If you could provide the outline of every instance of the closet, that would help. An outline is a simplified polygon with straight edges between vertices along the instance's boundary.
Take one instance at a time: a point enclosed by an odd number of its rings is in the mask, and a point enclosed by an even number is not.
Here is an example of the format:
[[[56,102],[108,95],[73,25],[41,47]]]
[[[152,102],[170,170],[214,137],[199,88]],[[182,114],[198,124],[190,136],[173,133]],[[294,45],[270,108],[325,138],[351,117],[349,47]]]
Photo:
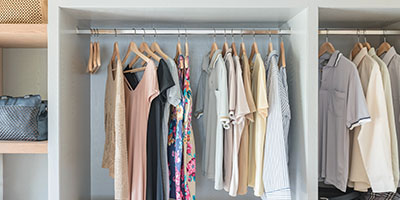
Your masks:
[[[117,40],[124,55],[130,41],[142,42],[143,36],[121,35],[100,35],[99,40],[101,48],[102,66],[96,74],[90,75],[85,71],[89,53],[90,36],[77,34],[77,26],[81,29],[96,28],[100,29],[167,28],[182,30],[181,40],[184,40],[184,29],[197,28],[224,28],[228,30],[232,28],[259,28],[263,29],[274,28],[290,30],[291,34],[283,37],[286,51],[289,98],[292,114],[289,136],[289,166],[292,195],[293,199],[318,199],[318,48],[326,39],[325,35],[318,35],[318,29],[340,28],[363,29],[400,29],[399,18],[400,3],[393,1],[383,3],[374,0],[366,1],[339,1],[323,0],[295,1],[291,0],[277,1],[258,1],[244,2],[220,1],[216,2],[209,0],[193,2],[181,1],[142,1],[138,2],[118,0],[114,1],[102,0],[92,1],[64,0],[49,1],[49,33],[48,71],[49,123],[49,182],[48,186],[49,199],[91,199],[96,200],[113,199],[113,181],[101,166],[104,142],[104,98],[106,71],[106,65],[110,59],[113,43]],[[195,96],[200,73],[201,57],[209,51],[214,36],[188,36],[190,53],[191,85]],[[197,199],[234,199],[225,192],[213,190],[212,181],[202,177],[198,166],[197,181]],[[357,35],[333,35],[328,34],[328,40],[347,57],[358,38]],[[168,55],[174,55],[177,36],[147,36],[143,39],[149,43],[156,40]],[[262,55],[266,55],[268,36],[256,35],[256,40]],[[379,45],[383,40],[383,36],[367,36],[367,41],[373,46]],[[386,36],[387,41],[399,49],[398,36]],[[248,50],[253,40],[253,36],[243,36]],[[274,48],[279,49],[279,36],[272,36]],[[236,197],[238,199],[255,199],[250,189],[248,195]],[[193,124],[195,136],[202,125],[194,120]],[[220,47],[224,41],[224,36],[217,36],[216,41]],[[196,143],[199,154],[203,145]],[[241,36],[235,36],[236,43],[241,40]],[[227,40],[231,42],[231,37],[227,33]],[[360,33],[360,40],[364,42],[364,37]],[[196,165],[201,166],[201,160]]]
[[[47,99],[48,94],[47,89],[47,24],[0,24],[0,90],[1,95],[16,96],[23,96],[29,94],[40,94],[43,99]],[[38,200],[47,199],[48,187],[48,161],[47,157],[48,147],[48,141],[33,142],[21,141],[0,141],[0,199],[27,199]]]
[[[281,37],[285,43],[289,91],[292,113],[292,124],[290,134],[290,160],[289,164],[291,187],[295,199],[308,199],[313,196],[311,188],[316,188],[316,179],[312,178],[314,152],[309,150],[308,139],[313,130],[308,128],[306,119],[311,111],[305,111],[310,95],[305,95],[308,91],[308,71],[304,70],[311,64],[305,58],[310,56],[307,42],[309,37],[308,20],[309,11],[300,5],[289,8],[272,8],[265,6],[258,8],[247,8],[236,6],[229,8],[196,8],[192,6],[184,8],[151,8],[154,4],[139,8],[120,4],[120,8],[98,8],[82,7],[76,2],[67,2],[64,8],[51,10],[49,18],[60,22],[59,26],[50,28],[53,33],[49,36],[49,72],[52,76],[49,80],[49,100],[58,103],[49,106],[49,111],[53,106],[55,110],[50,111],[49,128],[58,132],[50,136],[50,141],[57,141],[49,144],[49,159],[59,161],[49,163],[50,177],[49,199],[113,199],[113,181],[108,175],[107,170],[101,168],[104,140],[104,96],[107,64],[110,59],[113,43],[118,40],[120,51],[124,54],[130,41],[135,41],[138,45],[143,40],[142,36],[122,35],[100,35],[99,40],[101,48],[102,66],[96,74],[90,75],[85,72],[89,51],[90,35],[76,35],[76,26],[80,29],[98,28],[102,29],[163,28],[182,29],[181,40],[184,40],[184,29],[196,28],[210,29],[217,28],[230,30],[231,28],[264,29],[270,28],[288,30],[293,34]],[[191,86],[195,95],[201,68],[201,59],[209,50],[213,41],[213,35],[188,35],[190,54]],[[231,199],[226,192],[214,191],[212,182],[201,175],[201,160],[197,162],[196,193],[197,199]],[[144,40],[150,43],[155,39],[167,55],[175,55],[175,47],[178,39],[177,35],[167,36],[157,36],[145,35]],[[266,57],[269,39],[267,34],[254,36],[262,55]],[[247,34],[243,37],[248,52],[253,41],[253,36]],[[201,141],[196,134],[203,127],[194,120],[193,124],[196,141]],[[279,49],[279,36],[272,35],[272,39],[275,49]],[[215,40],[221,48],[224,41],[224,36],[218,35]],[[236,197],[240,199],[255,199],[250,189],[248,195]],[[196,143],[197,154],[200,158],[202,144]],[[239,43],[242,37],[235,35],[235,41]],[[228,30],[227,41],[232,41]],[[236,13],[244,13],[239,18]]]
[[[319,8],[319,26],[320,30],[319,41],[319,46],[323,44],[327,40],[332,43],[335,49],[340,51],[345,57],[349,58],[354,45],[358,42],[364,43],[367,42],[376,49],[385,41],[386,41],[397,50],[399,47],[398,36],[399,24],[399,6],[374,4],[375,8],[334,8],[326,6],[326,5]],[[338,192],[334,187],[320,185],[321,196],[324,196]]]

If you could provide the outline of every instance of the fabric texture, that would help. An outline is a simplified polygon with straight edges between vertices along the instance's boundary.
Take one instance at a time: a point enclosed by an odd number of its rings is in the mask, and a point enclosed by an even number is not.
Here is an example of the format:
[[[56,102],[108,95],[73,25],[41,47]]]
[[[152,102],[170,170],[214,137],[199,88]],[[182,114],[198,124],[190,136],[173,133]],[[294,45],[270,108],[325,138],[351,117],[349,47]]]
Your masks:
[[[134,89],[129,85],[128,81],[125,81],[125,92],[126,112],[127,129],[128,151],[128,174],[131,190],[129,199],[142,200],[146,199],[146,176],[147,166],[146,152],[147,130],[147,125],[151,102],[159,95],[159,87],[157,77],[157,71],[154,63],[151,59],[147,64],[141,80]]]
[[[190,76],[189,57],[180,56],[180,62],[184,64],[184,67],[179,69],[179,75],[182,79],[183,84],[182,87],[184,111],[183,128],[183,171],[184,169],[182,180],[184,189],[182,198],[188,200],[195,200],[196,184],[195,186],[196,168],[196,159],[195,140],[194,133],[192,129],[192,91],[190,87]]]
[[[264,64],[260,54],[256,53],[254,62],[250,64],[252,68],[252,93],[255,101],[256,109],[257,109],[254,115],[255,120],[253,124],[250,125],[249,146],[249,163],[248,184],[254,188],[254,196],[261,196],[264,192],[262,177],[263,171],[263,158],[264,148],[266,129],[266,118],[268,114],[268,101],[266,91],[266,78]]]
[[[279,91],[279,78],[278,60],[279,56],[276,51],[272,51],[267,57],[265,64],[266,73],[267,75],[267,93],[269,105],[266,130],[263,165],[263,184],[265,193],[263,195],[262,199],[285,199],[290,200],[291,197],[287,157],[286,152],[286,143],[283,127],[281,101]]]
[[[365,98],[358,72],[355,65],[348,59],[343,56],[338,50],[331,54],[324,54],[319,59],[319,120],[318,124],[319,142],[319,181],[333,185],[340,190],[344,192],[346,191],[349,174],[350,154],[350,136],[349,131],[362,124],[366,123],[371,120],[369,115]]]
[[[235,69],[236,82],[235,95],[236,100],[235,113],[233,121],[234,130],[233,135],[233,139],[232,162],[232,170],[231,181],[229,191],[229,195],[236,196],[238,191],[239,183],[239,150],[241,142],[242,134],[243,130],[245,126],[246,116],[250,111],[247,101],[246,96],[243,80],[242,71],[239,57],[236,55],[233,57]]]
[[[393,105],[392,88],[390,81],[390,76],[388,68],[386,64],[377,56],[374,48],[371,48],[368,52],[371,57],[379,64],[380,72],[381,72],[384,90],[387,109],[387,113],[389,125],[390,133],[391,148],[392,168],[395,187],[397,188],[399,181],[399,168],[398,147],[396,129],[395,122],[395,118]]]
[[[249,107],[249,113],[245,115],[245,124],[242,132],[242,136],[240,141],[239,154],[239,180],[237,194],[242,195],[247,194],[248,182],[248,176],[249,154],[249,139],[250,123],[254,122],[254,113],[256,112],[256,108],[255,103],[253,98],[252,89],[251,74],[249,62],[246,54],[243,54],[241,58],[241,66],[242,70],[243,82],[245,93],[246,101]]]
[[[236,83],[235,68],[233,59],[232,54],[232,49],[228,48],[226,51],[224,57],[225,64],[228,75],[227,79],[228,81],[228,95],[230,126],[230,128],[224,130],[224,141],[223,145],[224,149],[223,161],[224,171],[224,190],[229,192],[231,182],[232,170],[233,142],[234,126],[233,126],[235,114],[236,102]]]
[[[353,61],[357,66],[361,82],[366,98],[369,114],[373,120],[369,123],[363,125],[355,129],[353,142],[352,157],[350,168],[349,185],[358,191],[367,191],[370,186],[374,192],[384,192],[395,191],[392,168],[391,151],[390,132],[387,114],[387,109],[382,79],[378,64],[373,58],[369,56],[365,46],[355,57]]]
[[[170,186],[169,180],[168,157],[168,150],[167,152],[168,144],[168,135],[169,129],[168,125],[170,114],[170,106],[176,107],[181,100],[181,92],[179,79],[178,72],[175,61],[171,58],[167,58],[166,60],[169,71],[173,79],[174,85],[167,89],[167,100],[165,103],[163,114],[162,123],[162,127],[161,146],[160,144],[161,152],[161,165],[163,185],[164,197],[165,200],[169,200],[169,196]]]
[[[124,76],[122,70],[121,61],[118,59],[116,63],[110,62],[107,68],[107,76],[105,98],[105,131],[106,135],[102,167],[109,169],[109,175],[114,178],[114,199],[129,199],[130,193],[128,171],[128,159],[126,130],[125,105]],[[114,73],[112,69],[116,69]]]
[[[393,102],[393,105],[395,118],[397,137],[397,142],[399,145],[400,141],[400,56],[396,51],[394,47],[391,47],[388,51],[388,52],[382,55],[381,56],[382,59],[387,66],[389,71],[391,86]],[[399,153],[400,152],[400,148],[398,148]],[[400,153],[397,154],[400,155]],[[400,158],[399,161],[400,163]]]
[[[161,158],[161,154],[162,120],[164,108],[167,101],[167,91],[170,87],[174,86],[174,81],[169,70],[166,62],[161,58],[157,70],[157,77],[159,88],[159,94],[152,102],[150,108],[149,116],[147,126],[147,173],[146,200],[164,200],[164,189],[162,177]]]
[[[288,139],[291,116],[289,100],[288,86],[287,82],[286,67],[281,66],[279,70],[279,93],[281,101],[282,118],[284,134],[285,142],[285,146],[287,158],[288,163],[289,161],[289,147],[288,149],[289,143]]]

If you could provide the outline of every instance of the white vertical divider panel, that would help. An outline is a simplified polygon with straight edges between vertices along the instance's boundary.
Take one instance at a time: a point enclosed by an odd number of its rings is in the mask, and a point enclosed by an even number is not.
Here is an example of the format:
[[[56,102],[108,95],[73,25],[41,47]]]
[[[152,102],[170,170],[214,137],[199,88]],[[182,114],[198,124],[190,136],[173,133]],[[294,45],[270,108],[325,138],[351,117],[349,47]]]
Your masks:
[[[287,59],[287,67],[289,94],[292,116],[289,138],[290,154],[289,166],[291,182],[292,198],[301,200],[306,199],[312,200],[317,199],[317,173],[318,169],[317,162],[318,155],[317,126],[317,110],[314,105],[318,105],[317,92],[317,80],[316,61],[316,52],[314,49],[317,43],[317,18],[316,8],[307,8],[287,22],[290,28],[291,26],[292,33],[289,38],[287,55],[291,55]]]
[[[0,154],[0,200],[3,200],[4,196],[4,178],[3,173],[4,169],[3,160],[3,154]],[[4,94],[3,93],[3,59],[3,52],[1,47],[0,50],[0,95]]]
[[[85,199],[90,199],[91,188],[90,175],[90,115],[90,76],[86,71],[86,67],[85,52],[88,51],[89,39],[85,36],[80,36],[75,33],[75,29],[78,22],[74,17],[64,12],[61,8],[59,11],[59,38],[58,42],[59,46],[59,88],[58,92],[59,128],[58,134],[59,144],[59,163],[60,200]]]
[[[75,34],[75,27],[78,23],[73,17],[64,15],[60,6],[61,1],[55,0],[49,2],[48,47],[48,65],[49,121],[49,199],[56,200],[90,199],[90,106],[89,102],[90,98],[90,77],[85,71],[85,62],[82,56],[83,51],[87,50],[87,43],[80,37]]]
[[[60,200],[60,184],[59,155],[60,151],[59,146],[59,132],[60,128],[59,103],[59,81],[60,83],[59,74],[59,28],[58,30],[59,22],[59,15],[58,0],[52,0],[48,2],[48,41],[48,134],[48,199],[53,200]]]

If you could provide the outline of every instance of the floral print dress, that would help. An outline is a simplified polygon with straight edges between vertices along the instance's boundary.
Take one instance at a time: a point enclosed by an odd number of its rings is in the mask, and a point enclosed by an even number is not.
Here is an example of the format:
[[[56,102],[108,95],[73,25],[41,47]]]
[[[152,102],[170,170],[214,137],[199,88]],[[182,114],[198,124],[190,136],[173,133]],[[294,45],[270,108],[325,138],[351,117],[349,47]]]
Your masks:
[[[196,171],[195,148],[195,144],[191,121],[192,109],[192,92],[190,86],[190,77],[189,58],[181,55],[180,54],[178,62],[178,73],[180,80],[180,84],[182,91],[182,99],[178,106],[171,108],[171,114],[168,139],[168,161],[170,176],[170,197],[179,200],[195,200],[195,179]]]

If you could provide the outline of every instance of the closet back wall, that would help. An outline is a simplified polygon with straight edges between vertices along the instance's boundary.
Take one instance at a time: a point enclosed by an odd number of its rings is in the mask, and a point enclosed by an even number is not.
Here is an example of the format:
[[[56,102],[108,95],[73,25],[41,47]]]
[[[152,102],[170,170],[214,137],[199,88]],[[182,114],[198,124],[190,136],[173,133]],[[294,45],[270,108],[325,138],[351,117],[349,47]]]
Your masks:
[[[113,198],[113,180],[108,175],[108,170],[101,168],[101,164],[104,147],[104,105],[105,85],[107,73],[107,67],[112,53],[112,49],[114,41],[118,41],[122,58],[124,58],[129,42],[133,40],[138,46],[142,41],[142,36],[119,36],[116,38],[113,36],[103,36],[100,38],[102,61],[102,66],[100,70],[97,74],[91,76],[91,171],[91,192],[93,200],[104,200]],[[213,187],[213,180],[207,179],[203,176],[201,171],[202,159],[202,150],[204,146],[201,142],[202,132],[199,131],[203,129],[202,120],[193,120],[193,125],[196,143],[196,164],[197,168],[196,175],[196,198],[201,200],[205,199],[210,200],[217,200],[230,199],[229,195],[224,191],[215,191]],[[191,73],[191,88],[193,92],[193,103],[196,98],[198,81],[201,73],[201,63],[204,55],[208,53],[214,38],[210,36],[188,36],[189,47],[190,51],[189,57]],[[156,39],[162,49],[166,54],[173,58],[175,55],[177,40],[177,36],[157,36]],[[267,44],[269,40],[267,36],[256,36],[256,40],[258,44],[261,55],[265,58],[267,51]],[[253,36],[244,36],[248,54],[250,53]],[[224,36],[217,36],[216,41],[221,48],[224,41]],[[248,199],[259,199],[253,196],[253,191],[249,190],[248,195],[241,197]],[[150,45],[155,39],[153,36],[146,36],[145,41]],[[278,36],[272,36],[275,49],[278,48]],[[236,35],[235,39],[237,46],[241,41],[241,37]],[[231,36],[227,34],[227,41],[231,44]],[[185,37],[181,35],[181,42],[185,42]],[[287,55],[288,60],[291,55]],[[136,65],[141,65],[138,61]],[[137,73],[141,76],[143,73]],[[129,61],[134,57],[130,57]]]
[[[5,48],[3,51],[3,95],[18,96],[22,96],[28,94],[40,94],[43,99],[47,99],[47,49],[31,48]],[[47,154],[31,154],[27,155],[23,154],[14,155],[8,154],[3,154],[3,163],[4,191],[3,198],[6,200],[46,200],[48,192],[48,177]]]

